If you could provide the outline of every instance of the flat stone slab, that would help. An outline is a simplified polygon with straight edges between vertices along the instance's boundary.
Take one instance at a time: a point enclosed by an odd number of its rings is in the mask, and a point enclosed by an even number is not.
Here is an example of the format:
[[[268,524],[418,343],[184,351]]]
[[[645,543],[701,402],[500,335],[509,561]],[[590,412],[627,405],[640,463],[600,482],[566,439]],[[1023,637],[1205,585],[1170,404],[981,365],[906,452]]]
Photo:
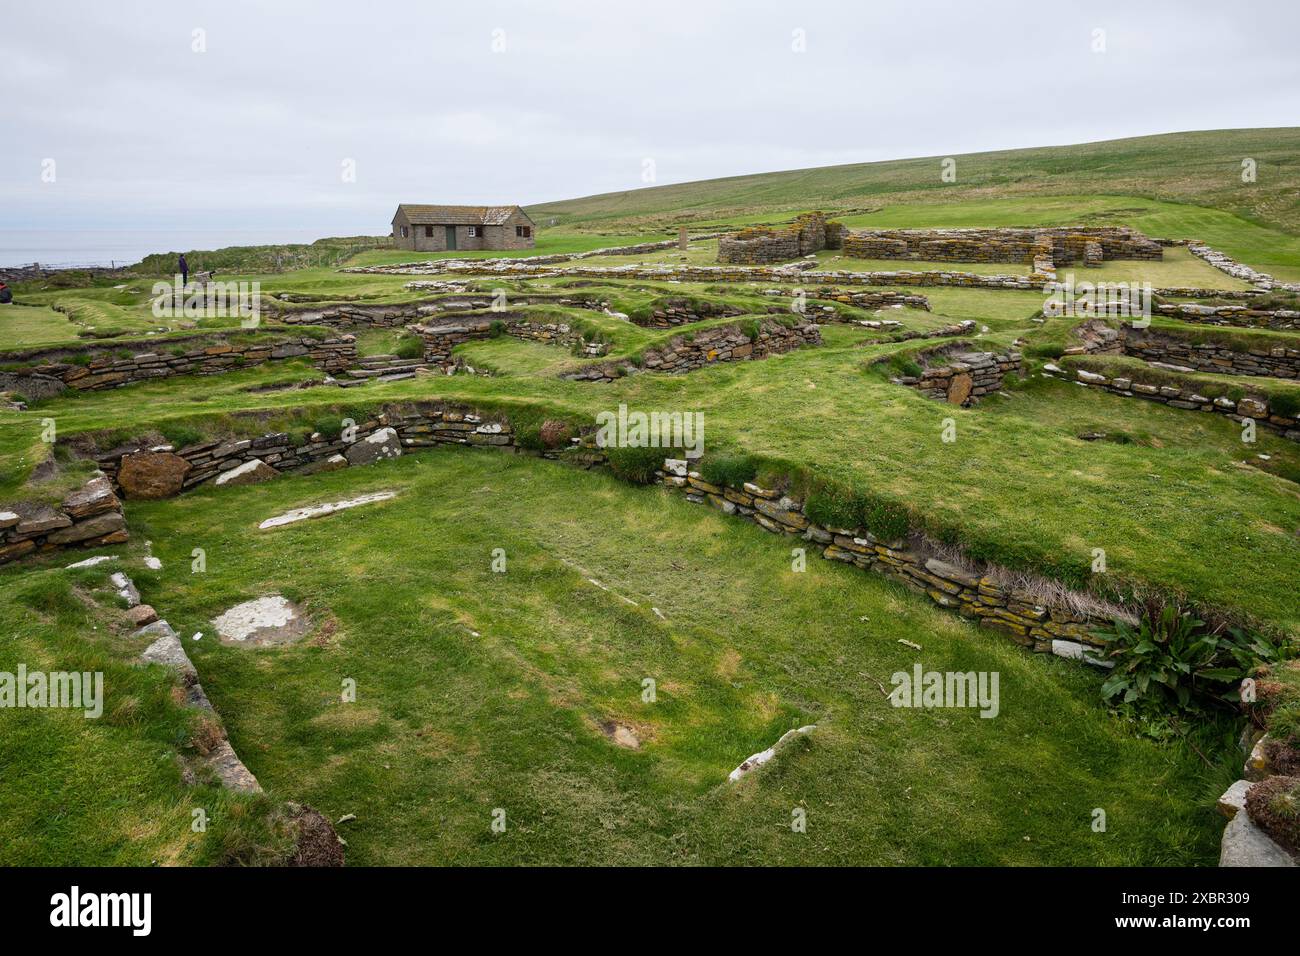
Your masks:
[[[357,498],[311,506],[293,510],[265,520],[258,525],[259,529],[263,530],[282,526],[320,517],[340,511],[371,503],[392,499],[397,496],[395,492],[378,492],[361,496]]]
[[[156,638],[141,655],[141,661],[148,663],[155,663],[172,668],[189,684],[197,679],[197,672],[184,649],[179,637],[165,620],[159,620],[135,632],[132,636],[137,638],[146,637]]]
[[[228,741],[223,739],[207,757],[208,764],[226,788],[243,792],[260,793],[262,788],[254,776],[242,762]]]
[[[307,629],[305,618],[298,607],[281,595],[269,595],[234,606],[212,621],[223,644],[245,646],[269,646],[290,643],[302,637]]]

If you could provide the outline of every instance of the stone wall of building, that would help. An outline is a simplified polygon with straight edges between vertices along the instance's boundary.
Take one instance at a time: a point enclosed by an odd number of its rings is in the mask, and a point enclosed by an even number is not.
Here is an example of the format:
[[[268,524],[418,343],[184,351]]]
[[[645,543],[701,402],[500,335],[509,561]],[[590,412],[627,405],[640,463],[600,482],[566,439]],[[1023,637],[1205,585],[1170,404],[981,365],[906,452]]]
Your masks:
[[[114,492],[108,478],[101,474],[94,477],[80,489],[66,496],[57,507],[29,500],[0,506],[0,564],[33,554],[74,547],[94,547],[125,542],[128,536],[121,502]]]
[[[1223,326],[1267,328],[1277,330],[1300,330],[1300,311],[1281,309],[1259,309],[1246,305],[1224,305],[1214,306],[1195,303],[1160,303],[1155,306],[1157,314],[1175,317],[1179,320],[1209,325]]]
[[[644,327],[662,329],[723,317],[730,317],[746,314],[747,310],[739,306],[682,298],[669,298],[658,303],[648,315],[633,317],[633,322]]]
[[[1292,441],[1300,441],[1300,419],[1277,414],[1266,397],[1259,395],[1248,396],[1236,400],[1223,396],[1212,399],[1197,392],[1193,386],[1176,386],[1168,384],[1149,384],[1138,381],[1136,375],[1109,376],[1080,368],[1062,368],[1053,363],[1047,363],[1043,368],[1043,373],[1088,387],[1097,388],[1125,397],[1144,399],[1184,410],[1194,410],[1222,414],[1240,423],[1249,418],[1259,426],[1275,431]]]
[[[391,406],[374,418],[362,421],[332,437],[315,432],[304,440],[287,432],[259,433],[243,438],[214,439],[180,448],[137,443],[120,446],[100,453],[96,461],[113,486],[127,498],[157,499],[170,497],[201,484],[239,474],[261,482],[282,473],[323,471],[395,456],[402,448],[425,447],[441,444],[484,446],[514,445],[514,431],[503,417],[479,414],[465,408],[444,403],[417,403],[404,406]],[[387,428],[395,433],[390,444],[372,440]]]
[[[642,356],[640,369],[681,375],[714,363],[760,359],[807,345],[819,345],[821,341],[819,326],[806,322],[788,325],[772,320],[754,318],[757,328],[753,333],[739,324],[713,327],[696,333],[692,336],[674,336],[667,345],[647,350]],[[613,381],[624,376],[629,368],[629,363],[597,363],[568,374],[564,378],[582,381]]]
[[[756,265],[780,263],[815,253],[827,247],[828,225],[822,212],[813,212],[798,216],[790,226],[784,228],[750,227],[719,239],[718,262]],[[830,230],[838,238],[840,234],[839,224]]]
[[[296,332],[278,336],[263,336],[252,342],[211,335],[166,339],[151,344],[153,349],[122,356],[126,343],[24,350],[5,353],[0,360],[12,366],[4,374],[6,388],[22,392],[27,378],[35,388],[43,388],[51,381],[68,388],[85,391],[119,387],[150,379],[185,374],[214,374],[274,361],[303,358],[327,372],[343,371],[357,360],[355,341],[351,335],[316,338]]]
[[[1186,367],[1202,372],[1295,379],[1300,377],[1300,341],[1293,347],[1277,345],[1259,345],[1244,351],[1231,348],[1219,343],[1204,342],[1198,343],[1151,328],[1139,329],[1126,324],[1119,329],[1123,353],[1147,361]]]
[[[810,300],[832,301],[864,309],[875,310],[884,308],[905,307],[931,311],[929,300],[924,295],[883,291],[866,291],[838,290],[829,288],[807,289],[793,289],[774,288],[763,290],[762,295],[773,296],[793,297],[801,294]]]

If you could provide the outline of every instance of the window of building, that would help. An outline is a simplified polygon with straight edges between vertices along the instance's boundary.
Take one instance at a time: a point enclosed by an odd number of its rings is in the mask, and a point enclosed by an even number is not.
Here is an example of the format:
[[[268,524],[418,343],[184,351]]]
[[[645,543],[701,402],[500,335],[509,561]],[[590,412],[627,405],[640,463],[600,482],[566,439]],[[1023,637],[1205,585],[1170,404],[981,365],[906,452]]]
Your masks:
[[[400,227],[401,238],[405,238],[409,237],[409,228],[404,225]]]
[[[472,225],[468,227],[468,236],[471,238],[475,238],[479,236],[479,227]]]
[[[432,225],[425,225],[425,237],[432,238],[434,233]]]
[[[516,237],[528,238],[531,237],[531,226],[516,226]]]

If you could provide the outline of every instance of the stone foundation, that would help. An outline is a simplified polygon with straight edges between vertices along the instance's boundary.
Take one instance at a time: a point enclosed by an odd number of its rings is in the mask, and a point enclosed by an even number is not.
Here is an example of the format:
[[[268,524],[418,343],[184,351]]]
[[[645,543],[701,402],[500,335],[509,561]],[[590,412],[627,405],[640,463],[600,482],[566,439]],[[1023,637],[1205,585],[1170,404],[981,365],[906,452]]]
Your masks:
[[[1101,664],[1095,628],[1111,624],[1112,613],[1089,613],[1063,605],[1043,603],[1037,595],[1001,584],[986,571],[959,567],[928,553],[921,544],[881,540],[863,529],[824,528],[805,517],[801,502],[746,482],[741,488],[709,484],[684,461],[668,459],[656,476],[665,486],[685,493],[689,501],[709,504],[728,514],[750,520],[768,531],[799,538],[823,549],[823,557],[883,574],[929,596],[934,603],[1008,636],[1028,649]],[[211,441],[170,452],[191,465],[193,472],[184,483],[186,490],[259,455],[269,460],[275,454],[278,468],[310,470],[391,429],[404,449],[453,444],[517,449],[517,435],[506,417],[446,403],[410,403],[385,407],[372,418],[357,424],[353,442],[315,440],[296,446],[285,432]],[[540,453],[587,467],[605,462],[605,452],[589,445],[594,426],[581,444]],[[149,448],[117,448],[99,458],[106,471],[115,475],[123,458]]]
[[[1236,261],[1224,253],[1213,249],[1203,242],[1194,240],[1187,243],[1187,247],[1191,253],[1225,274],[1252,283],[1259,290],[1277,290],[1300,292],[1300,283],[1289,283],[1274,279],[1271,275],[1258,272],[1250,267]]]
[[[938,605],[1010,636],[1017,643],[1033,650],[1101,664],[1097,650],[1104,644],[1092,631],[1112,624],[1111,615],[1089,615],[1064,606],[1046,605],[1035,595],[1003,586],[985,572],[957,567],[903,541],[884,541],[861,529],[835,529],[818,526],[803,514],[803,504],[777,492],[747,483],[741,488],[714,485],[704,480],[685,460],[666,460],[659,477],[665,486],[684,492],[690,501],[708,504],[724,512],[750,520],[769,532],[796,537],[823,548],[823,557],[881,573],[927,596]]]

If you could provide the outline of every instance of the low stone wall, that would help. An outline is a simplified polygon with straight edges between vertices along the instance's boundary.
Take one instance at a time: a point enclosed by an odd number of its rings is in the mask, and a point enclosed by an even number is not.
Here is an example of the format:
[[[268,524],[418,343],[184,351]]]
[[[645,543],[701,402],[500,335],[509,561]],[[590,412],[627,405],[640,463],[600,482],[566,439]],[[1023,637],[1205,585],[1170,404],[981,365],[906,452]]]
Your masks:
[[[73,547],[93,547],[125,542],[128,536],[121,502],[114,493],[108,478],[101,474],[94,477],[82,488],[66,496],[57,507],[35,502],[19,502],[15,504],[0,506],[0,564],[32,554]]]
[[[327,326],[338,329],[393,328],[427,320],[442,313],[491,308],[498,300],[492,293],[459,292],[418,302],[392,304],[337,303],[315,309],[277,311],[264,309],[278,324]],[[576,295],[534,295],[522,294],[508,297],[509,307],[532,305],[554,305],[603,311],[606,304],[590,296]],[[408,288],[418,288],[426,283],[408,283]]]
[[[956,271],[883,271],[815,270],[794,266],[779,267],[732,265],[631,265],[614,267],[574,266],[560,269],[526,264],[509,264],[487,259],[453,264],[436,263],[365,267],[349,270],[377,274],[419,275],[441,273],[472,275],[497,275],[522,278],[581,278],[601,281],[627,279],[710,283],[765,282],[792,282],[809,285],[818,284],[838,286],[947,286],[988,289],[1041,290],[1048,279],[1044,276],[990,275]]]
[[[423,303],[412,303],[396,305],[375,305],[341,304],[327,306],[319,309],[270,311],[264,308],[278,323],[286,325],[325,325],[339,329],[395,328],[419,321],[442,310],[438,305]],[[482,296],[483,308],[491,304],[491,296]],[[465,300],[465,308],[476,307],[468,296]]]
[[[989,352],[966,351],[965,347],[949,345],[938,349],[920,352],[914,357],[925,368],[920,376],[905,376],[894,379],[897,383],[914,387],[926,397],[965,407],[969,407],[983,397],[1001,390],[1006,374],[1023,375],[1023,358],[1020,352],[997,353]]]
[[[1187,243],[1187,247],[1191,253],[1225,274],[1251,283],[1261,290],[1278,290],[1300,292],[1300,283],[1289,283],[1274,279],[1271,275],[1259,272],[1233,259],[1226,254],[1213,249],[1201,241],[1194,240]]]
[[[800,236],[793,230],[776,231],[772,230],[750,229],[719,240],[718,262],[755,265],[780,263],[798,258],[801,254]]]
[[[739,325],[718,326],[695,333],[692,337],[674,336],[667,345],[647,350],[643,355],[640,370],[681,375],[714,363],[760,359],[807,345],[820,345],[821,339],[819,326],[811,323],[801,322],[791,326],[769,319],[760,320],[755,337]],[[639,369],[626,363],[603,363],[588,366],[563,377],[580,381],[613,381]]]
[[[1257,346],[1246,351],[1235,350],[1216,343],[1194,343],[1152,328],[1139,329],[1126,324],[1120,327],[1120,340],[1123,353],[1148,361],[1187,367],[1202,372],[1295,379],[1300,377],[1300,341],[1294,349],[1282,346]]]
[[[1249,417],[1258,425],[1280,433],[1289,440],[1300,441],[1300,420],[1274,413],[1266,397],[1256,395],[1234,400],[1223,396],[1211,399],[1198,393],[1190,386],[1159,385],[1142,383],[1131,376],[1108,376],[1082,369],[1063,369],[1052,362],[1043,367],[1044,374],[1127,397],[1144,399],[1184,410],[1195,410],[1222,414],[1239,423]]]
[[[304,358],[328,372],[342,371],[356,361],[355,340],[349,335],[320,339],[296,333],[246,344],[211,335],[169,339],[157,342],[153,351],[138,352],[125,357],[117,356],[127,344],[47,348],[4,353],[0,363],[23,365],[0,374],[0,387],[23,392],[27,378],[36,388],[46,388],[50,380],[76,390],[90,391],[124,386],[138,381],[183,374],[215,374],[271,361]]]
[[[449,369],[458,363],[451,353],[456,346],[472,340],[490,338],[498,331],[516,338],[576,348],[582,355],[599,356],[608,350],[608,344],[590,341],[566,323],[546,323],[533,321],[525,314],[502,312],[483,316],[463,316],[444,324],[412,325],[410,329],[424,340],[425,346],[424,358],[426,363]]]
[[[96,459],[108,480],[128,499],[157,499],[171,497],[195,486],[230,475],[221,484],[250,483],[274,478],[278,473],[332,470],[400,455],[402,447],[428,447],[438,444],[509,446],[514,444],[513,430],[504,418],[481,415],[463,407],[444,403],[418,403],[408,406],[391,406],[374,418],[357,423],[345,434],[331,439],[316,432],[305,443],[284,432],[258,434],[252,437],[207,441],[181,448],[135,444],[121,446],[102,453]],[[390,441],[384,441],[386,428],[394,433]]]
[[[1300,330],[1300,311],[1257,309],[1246,306],[1231,305],[1213,306],[1190,303],[1162,303],[1155,306],[1156,312],[1161,315],[1171,316],[1183,321],[1220,326],[1269,328],[1275,330]]]

